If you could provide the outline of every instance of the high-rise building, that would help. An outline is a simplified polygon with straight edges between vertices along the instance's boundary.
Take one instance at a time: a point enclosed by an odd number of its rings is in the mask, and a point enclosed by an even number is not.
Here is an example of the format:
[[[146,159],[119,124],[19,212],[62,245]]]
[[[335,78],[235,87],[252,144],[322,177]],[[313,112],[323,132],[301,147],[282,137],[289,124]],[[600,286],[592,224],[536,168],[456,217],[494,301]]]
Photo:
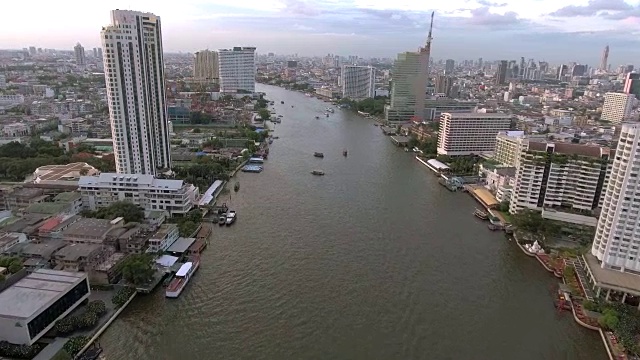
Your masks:
[[[600,215],[592,247],[591,254],[597,258],[602,268],[632,273],[636,275],[640,274],[640,258],[638,248],[640,244],[640,224],[638,218],[640,195],[637,189],[640,184],[640,168],[636,165],[640,159],[640,124],[636,123],[623,124],[618,142],[609,180],[607,185]]]
[[[443,113],[440,120],[438,139],[437,151],[439,155],[462,156],[474,154],[478,155],[489,152],[493,152],[496,144],[496,137],[499,132],[509,130],[511,123],[511,117],[505,114],[487,113]]]
[[[481,69],[483,68],[483,59],[481,56],[478,60],[478,68]]]
[[[496,85],[501,85],[505,84],[506,80],[507,70],[508,66],[508,62],[506,60],[502,60],[498,66],[495,77],[495,81]]]
[[[6,80],[6,76],[2,74],[0,74],[0,89],[5,89],[7,86]]]
[[[85,51],[83,46],[79,43],[78,42],[74,48],[74,53],[77,65],[85,65],[86,63]]]
[[[93,55],[94,58],[98,58],[98,48],[93,47],[95,48],[92,49]]]
[[[635,95],[636,99],[640,99],[640,73],[628,73],[625,82],[624,89],[624,93],[627,94],[631,94]]]
[[[449,94],[453,85],[453,78],[449,76],[443,75],[437,75],[435,79],[435,89],[436,93],[438,93]]]
[[[392,70],[391,102],[385,109],[385,119],[391,122],[416,121],[420,122],[424,120],[425,112],[425,103],[429,69],[433,21],[434,13],[431,14],[431,25],[425,46],[420,48],[417,52],[405,52],[398,54]]]
[[[601,116],[601,120],[608,121],[615,124],[630,120],[631,113],[635,95],[631,94],[610,92],[605,94],[605,99]]]
[[[556,79],[562,81],[566,75],[566,73],[568,69],[567,65],[563,65],[565,64],[558,66],[557,70],[556,71]]]
[[[445,63],[445,75],[452,75],[455,67],[455,61],[452,59],[447,59]]]
[[[102,61],[103,57],[103,52],[102,48],[98,48],[97,51],[97,58],[100,60],[98,61]]]
[[[255,93],[256,64],[255,63],[255,47],[235,47],[231,49],[220,49],[218,52],[220,91],[224,93],[234,93],[238,92],[251,93]]]
[[[341,78],[342,80],[342,97],[354,100],[360,100],[368,98],[373,98],[375,95],[375,70],[372,66],[343,65]]]
[[[218,53],[214,51],[207,50],[203,50],[195,53],[194,64],[194,78],[201,80],[212,81],[217,81],[219,77]]]
[[[608,45],[604,48],[601,60],[600,69],[602,71],[607,71],[608,67],[609,45],[608,47]]]
[[[167,169],[171,167],[168,125],[165,102],[166,102],[161,22],[159,17],[154,14],[127,10],[112,10],[111,15],[111,24],[102,28],[101,36],[104,53],[104,69],[117,172],[128,174],[144,174],[155,175],[159,169]]]
[[[30,46],[28,49],[29,55],[31,55],[32,56],[36,54],[37,50],[35,46]]]

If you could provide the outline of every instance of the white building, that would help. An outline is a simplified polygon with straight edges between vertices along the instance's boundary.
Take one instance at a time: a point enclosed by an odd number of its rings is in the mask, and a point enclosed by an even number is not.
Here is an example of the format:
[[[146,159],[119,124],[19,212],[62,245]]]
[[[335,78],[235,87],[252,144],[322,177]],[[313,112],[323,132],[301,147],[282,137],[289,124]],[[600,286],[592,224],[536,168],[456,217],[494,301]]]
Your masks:
[[[493,159],[504,165],[515,167],[520,154],[519,149],[521,142],[517,140],[525,137],[524,131],[502,131],[497,133]]]
[[[195,79],[202,80],[212,81],[213,82],[218,80],[219,76],[219,70],[218,53],[214,51],[206,50],[201,50],[203,51],[196,52],[194,58],[194,73],[193,75]]]
[[[595,226],[597,221],[593,211],[600,206],[603,190],[602,186],[607,181],[611,152],[607,147],[559,142],[555,143],[539,140],[520,138],[519,157],[516,168],[515,181],[515,186],[510,203],[510,212],[514,214],[523,209],[543,211],[543,217],[582,225]]]
[[[25,100],[23,95],[0,95],[0,106],[3,107],[7,107],[24,104]]]
[[[422,122],[425,114],[425,105],[429,56],[429,52],[405,52],[398,55],[393,67],[390,105],[385,108],[385,117],[387,121],[394,122],[401,122],[414,120]]]
[[[6,80],[6,76],[2,74],[0,74],[0,89],[5,89],[7,86]]]
[[[31,128],[28,124],[15,122],[15,123],[7,124],[3,126],[2,131],[3,136],[8,137],[17,137],[28,136],[31,132]]]
[[[347,65],[343,65],[342,70],[342,97],[354,100],[360,100],[368,98],[373,98],[375,95],[375,68],[368,66]]]
[[[609,92],[605,94],[605,99],[601,116],[601,120],[608,121],[615,124],[630,120],[632,108],[635,99],[635,95],[631,94]]]
[[[38,269],[0,292],[0,341],[8,341],[9,343],[31,345],[35,343],[55,325],[56,321],[65,317],[89,297],[90,293],[89,283],[86,274],[81,272],[71,272],[52,270]]]
[[[111,12],[112,24],[103,28],[101,33],[108,102],[117,172],[125,174],[148,174],[155,175],[158,169],[169,169],[171,165],[170,156],[170,147],[165,100],[165,86],[161,25],[160,18],[152,14],[125,10],[115,10]]]
[[[623,124],[608,184],[606,188],[603,204],[595,235],[591,253],[600,261],[603,268],[640,274],[640,258],[638,253],[640,245],[640,222],[638,218],[640,210],[640,159],[640,124]]]
[[[199,195],[198,188],[181,180],[175,180],[157,179],[150,175],[103,173],[98,176],[82,176],[78,183],[83,201],[83,208],[91,210],[106,207],[117,201],[129,201],[147,210],[166,211],[170,216],[183,215],[190,211]]]
[[[483,153],[493,152],[495,148],[496,138],[499,132],[509,130],[511,122],[511,116],[504,114],[480,113],[443,113],[440,120],[437,151],[441,155],[457,156],[474,154],[479,155]]]
[[[86,63],[85,51],[83,46],[79,43],[78,42],[74,48],[74,53],[77,66],[78,65],[85,65]]]
[[[254,93],[255,91],[256,66],[255,61],[255,47],[235,47],[231,49],[220,49],[218,53],[219,71],[220,91],[224,93],[233,93],[237,92]]]
[[[168,249],[179,237],[179,231],[178,227],[174,224],[162,224],[155,234],[150,237],[147,252],[152,253],[156,253],[159,251],[164,251]]]

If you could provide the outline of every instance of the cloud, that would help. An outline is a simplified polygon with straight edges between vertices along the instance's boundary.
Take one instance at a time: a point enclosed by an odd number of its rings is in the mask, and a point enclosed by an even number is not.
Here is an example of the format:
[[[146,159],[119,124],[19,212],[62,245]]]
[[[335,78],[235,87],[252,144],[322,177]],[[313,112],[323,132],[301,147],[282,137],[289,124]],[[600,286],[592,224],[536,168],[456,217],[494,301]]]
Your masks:
[[[633,10],[633,6],[630,5],[623,0],[590,0],[587,5],[581,6],[571,5],[561,8],[550,14],[551,16],[562,17],[574,17],[585,16],[583,17],[595,16],[604,11],[610,11],[619,12]]]
[[[284,12],[297,15],[310,16],[317,16],[322,12],[317,8],[310,5],[304,0],[285,0],[284,3],[285,6],[283,10]]]
[[[480,5],[488,7],[504,7],[508,5],[508,3],[495,3],[490,1],[484,0],[477,0],[476,2]]]
[[[503,14],[499,14],[490,12],[490,8],[486,6],[477,8],[470,11],[471,17],[468,22],[469,24],[495,28],[496,27],[507,27],[513,25],[520,25],[528,22],[527,21],[520,19],[517,13],[510,11]]]

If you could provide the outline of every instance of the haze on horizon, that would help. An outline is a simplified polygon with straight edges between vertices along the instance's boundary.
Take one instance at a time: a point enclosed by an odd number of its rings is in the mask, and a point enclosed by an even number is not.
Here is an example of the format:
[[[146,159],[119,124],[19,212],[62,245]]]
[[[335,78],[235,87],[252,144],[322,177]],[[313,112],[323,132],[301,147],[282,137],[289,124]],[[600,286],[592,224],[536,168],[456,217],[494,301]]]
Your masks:
[[[100,46],[99,32],[102,26],[109,23],[110,11],[117,8],[151,12],[161,17],[165,52],[192,52],[207,48],[214,49],[238,46],[256,46],[260,53],[273,52],[282,54],[323,55],[329,53],[370,57],[394,57],[398,52],[415,50],[426,40],[430,11],[436,11],[432,58],[474,59],[482,56],[486,60],[530,58],[556,63],[574,61],[594,65],[598,63],[605,44],[611,47],[609,62],[614,66],[636,62],[640,31],[640,3],[629,0],[451,0],[434,4],[430,1],[398,0],[391,2],[379,0],[245,0],[234,3],[218,0],[153,1],[149,0],[97,2],[66,0],[55,2],[37,0],[33,1],[14,1],[4,4],[4,14],[13,14],[4,18],[0,26],[0,48],[22,48],[30,46],[71,50],[78,41],[87,48]]]

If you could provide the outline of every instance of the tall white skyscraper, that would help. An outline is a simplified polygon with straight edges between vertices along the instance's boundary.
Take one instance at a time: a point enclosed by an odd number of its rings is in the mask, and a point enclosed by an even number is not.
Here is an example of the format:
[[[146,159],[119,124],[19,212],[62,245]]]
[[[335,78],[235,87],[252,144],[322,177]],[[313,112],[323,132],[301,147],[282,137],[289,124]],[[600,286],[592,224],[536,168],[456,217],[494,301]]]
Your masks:
[[[640,258],[639,254],[640,238],[640,223],[638,219],[640,208],[640,168],[638,164],[640,160],[640,124],[634,123],[623,124],[614,159],[593,243],[591,252],[601,263],[601,267],[624,272],[628,271],[640,275]]]
[[[79,43],[78,42],[74,48],[74,53],[77,65],[85,65],[86,63],[85,51],[83,46]]]
[[[633,104],[636,96],[632,94],[610,92],[605,94],[605,99],[601,116],[601,120],[608,121],[615,124],[631,120],[630,118]]]
[[[219,72],[218,53],[214,51],[207,50],[203,50],[195,53],[194,64],[194,78],[201,80],[217,81],[219,77]]]
[[[343,98],[348,98],[354,100],[360,100],[368,98],[373,98],[375,93],[375,69],[370,66],[343,65],[342,70],[341,82],[342,84],[342,94]]]
[[[255,92],[256,65],[255,62],[255,47],[235,47],[231,49],[220,49],[218,53],[219,71],[220,91],[224,93],[231,93],[240,92],[251,93]]]
[[[111,15],[111,25],[104,27],[101,33],[105,77],[117,173],[156,175],[157,169],[170,169],[170,146],[165,101],[164,72],[162,38],[160,17],[153,14],[126,10],[112,10]]]

